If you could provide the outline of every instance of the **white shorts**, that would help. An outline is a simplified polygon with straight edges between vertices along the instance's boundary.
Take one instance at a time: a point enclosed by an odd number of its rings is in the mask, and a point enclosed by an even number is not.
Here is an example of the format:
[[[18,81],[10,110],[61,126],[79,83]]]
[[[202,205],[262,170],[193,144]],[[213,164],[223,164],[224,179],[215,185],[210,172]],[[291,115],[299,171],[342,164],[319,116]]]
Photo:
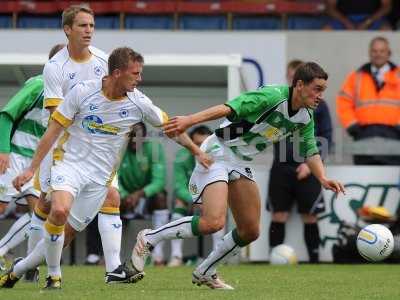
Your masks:
[[[209,154],[214,160],[214,162],[207,171],[206,169],[196,161],[196,165],[189,182],[189,190],[192,196],[192,201],[197,204],[201,203],[201,196],[205,188],[210,184],[221,181],[227,183],[238,179],[242,176],[254,181],[254,172],[252,168],[244,162],[236,158],[235,155],[230,148],[222,144],[215,135],[212,135],[206,139],[201,146],[201,149]]]
[[[25,157],[14,153],[10,153],[10,166],[4,174],[0,175],[0,202],[8,203],[13,200],[18,204],[23,205],[27,205],[26,196],[31,195],[39,198],[40,192],[33,187],[33,179],[25,184],[22,188],[22,192],[18,192],[12,185],[12,180],[22,172],[29,166],[31,162],[31,158]]]
[[[40,190],[45,193],[47,193],[50,187],[51,171],[51,169],[54,163],[53,158],[53,149],[52,148],[42,161],[40,165],[38,177],[40,186]],[[115,175],[112,181],[111,186],[118,190],[119,190],[118,176],[116,175]]]
[[[51,191],[60,190],[70,192],[73,196],[74,200],[68,217],[68,223],[77,231],[81,231],[85,229],[88,224],[92,221],[99,211],[103,204],[108,192],[108,187],[96,183],[84,176],[84,171],[79,171],[62,162],[57,162],[51,169]]]

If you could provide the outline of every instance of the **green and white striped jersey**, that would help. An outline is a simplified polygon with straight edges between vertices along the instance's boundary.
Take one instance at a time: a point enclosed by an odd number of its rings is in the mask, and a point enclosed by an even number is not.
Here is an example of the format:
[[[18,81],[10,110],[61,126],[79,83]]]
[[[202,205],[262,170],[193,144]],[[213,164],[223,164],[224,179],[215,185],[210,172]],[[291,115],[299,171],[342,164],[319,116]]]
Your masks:
[[[41,137],[44,133],[46,129],[43,125],[49,116],[46,110],[43,109],[43,80],[42,75],[38,75],[27,80],[22,89],[17,92],[11,99],[2,110],[1,113],[5,113],[12,119],[13,123],[10,146],[11,152],[27,157],[33,157],[38,143]]]
[[[296,131],[299,131],[300,139],[300,154],[305,157],[308,157],[318,153],[316,142],[314,135],[314,128],[313,113],[306,108],[302,108],[293,115],[289,116],[291,97],[291,91],[287,85],[270,85],[261,88],[255,91],[245,93],[236,98],[225,103],[234,111],[221,125],[215,132],[224,145],[230,148],[241,160],[251,161],[253,156],[259,153],[274,143],[291,135]]]

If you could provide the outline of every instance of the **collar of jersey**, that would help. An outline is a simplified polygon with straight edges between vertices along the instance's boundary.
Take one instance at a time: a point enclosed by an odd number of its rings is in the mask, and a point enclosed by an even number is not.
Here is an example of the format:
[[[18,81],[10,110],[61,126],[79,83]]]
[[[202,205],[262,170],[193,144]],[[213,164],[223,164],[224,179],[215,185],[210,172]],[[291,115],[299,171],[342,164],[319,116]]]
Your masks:
[[[122,101],[126,99],[127,97],[126,95],[119,98],[110,98],[106,96],[103,90],[101,90],[101,92],[105,99],[109,100],[110,101]]]

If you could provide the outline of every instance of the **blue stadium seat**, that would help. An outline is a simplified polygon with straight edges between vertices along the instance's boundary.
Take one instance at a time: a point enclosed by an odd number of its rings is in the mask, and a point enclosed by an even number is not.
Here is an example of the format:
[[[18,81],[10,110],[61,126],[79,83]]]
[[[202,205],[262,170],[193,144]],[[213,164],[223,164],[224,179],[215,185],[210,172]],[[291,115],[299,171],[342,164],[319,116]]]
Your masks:
[[[125,18],[125,28],[128,29],[174,29],[174,21],[173,16],[167,15],[127,15]]]
[[[222,30],[227,29],[227,20],[226,16],[216,15],[203,16],[195,15],[181,15],[179,19],[179,29],[196,30]]]
[[[55,28],[60,29],[61,27],[61,16],[59,15],[20,15],[18,16],[17,27],[20,28]]]
[[[325,17],[315,16],[309,16],[291,15],[293,16],[288,16],[288,18],[287,29],[292,30],[320,30],[326,23],[326,19]]]
[[[101,16],[96,16],[95,19],[95,25],[96,29],[119,29],[120,27],[120,20],[118,15],[103,15]]]
[[[11,28],[12,26],[12,16],[6,15],[0,15],[0,28]]]
[[[280,17],[268,16],[234,16],[232,26],[234,30],[275,30],[282,29],[282,22]]]

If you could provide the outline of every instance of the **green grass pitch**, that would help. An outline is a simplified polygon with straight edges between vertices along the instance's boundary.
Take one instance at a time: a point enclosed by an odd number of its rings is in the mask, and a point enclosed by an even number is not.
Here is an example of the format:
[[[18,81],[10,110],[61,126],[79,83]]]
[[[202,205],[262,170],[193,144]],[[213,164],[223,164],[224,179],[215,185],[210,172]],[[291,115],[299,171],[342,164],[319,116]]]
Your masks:
[[[288,299],[292,300],[301,299],[341,299],[345,300],[358,299],[400,299],[400,266],[380,264],[350,265],[310,265],[288,266],[271,266],[264,264],[243,264],[239,265],[222,266],[219,270],[224,279],[235,287],[235,291],[214,291],[204,287],[197,287],[191,283],[191,276],[192,268],[187,267],[171,268],[162,268],[150,267],[146,268],[146,276],[140,283],[132,284],[106,285],[103,281],[104,267],[89,267],[83,266],[75,267],[63,266],[63,291],[51,292],[40,292],[43,282],[43,275],[39,285],[20,282],[12,289],[0,289],[0,299],[42,299],[117,299],[130,300],[155,299],[192,300],[205,299],[209,300],[216,299]],[[42,266],[40,270],[46,270]]]

